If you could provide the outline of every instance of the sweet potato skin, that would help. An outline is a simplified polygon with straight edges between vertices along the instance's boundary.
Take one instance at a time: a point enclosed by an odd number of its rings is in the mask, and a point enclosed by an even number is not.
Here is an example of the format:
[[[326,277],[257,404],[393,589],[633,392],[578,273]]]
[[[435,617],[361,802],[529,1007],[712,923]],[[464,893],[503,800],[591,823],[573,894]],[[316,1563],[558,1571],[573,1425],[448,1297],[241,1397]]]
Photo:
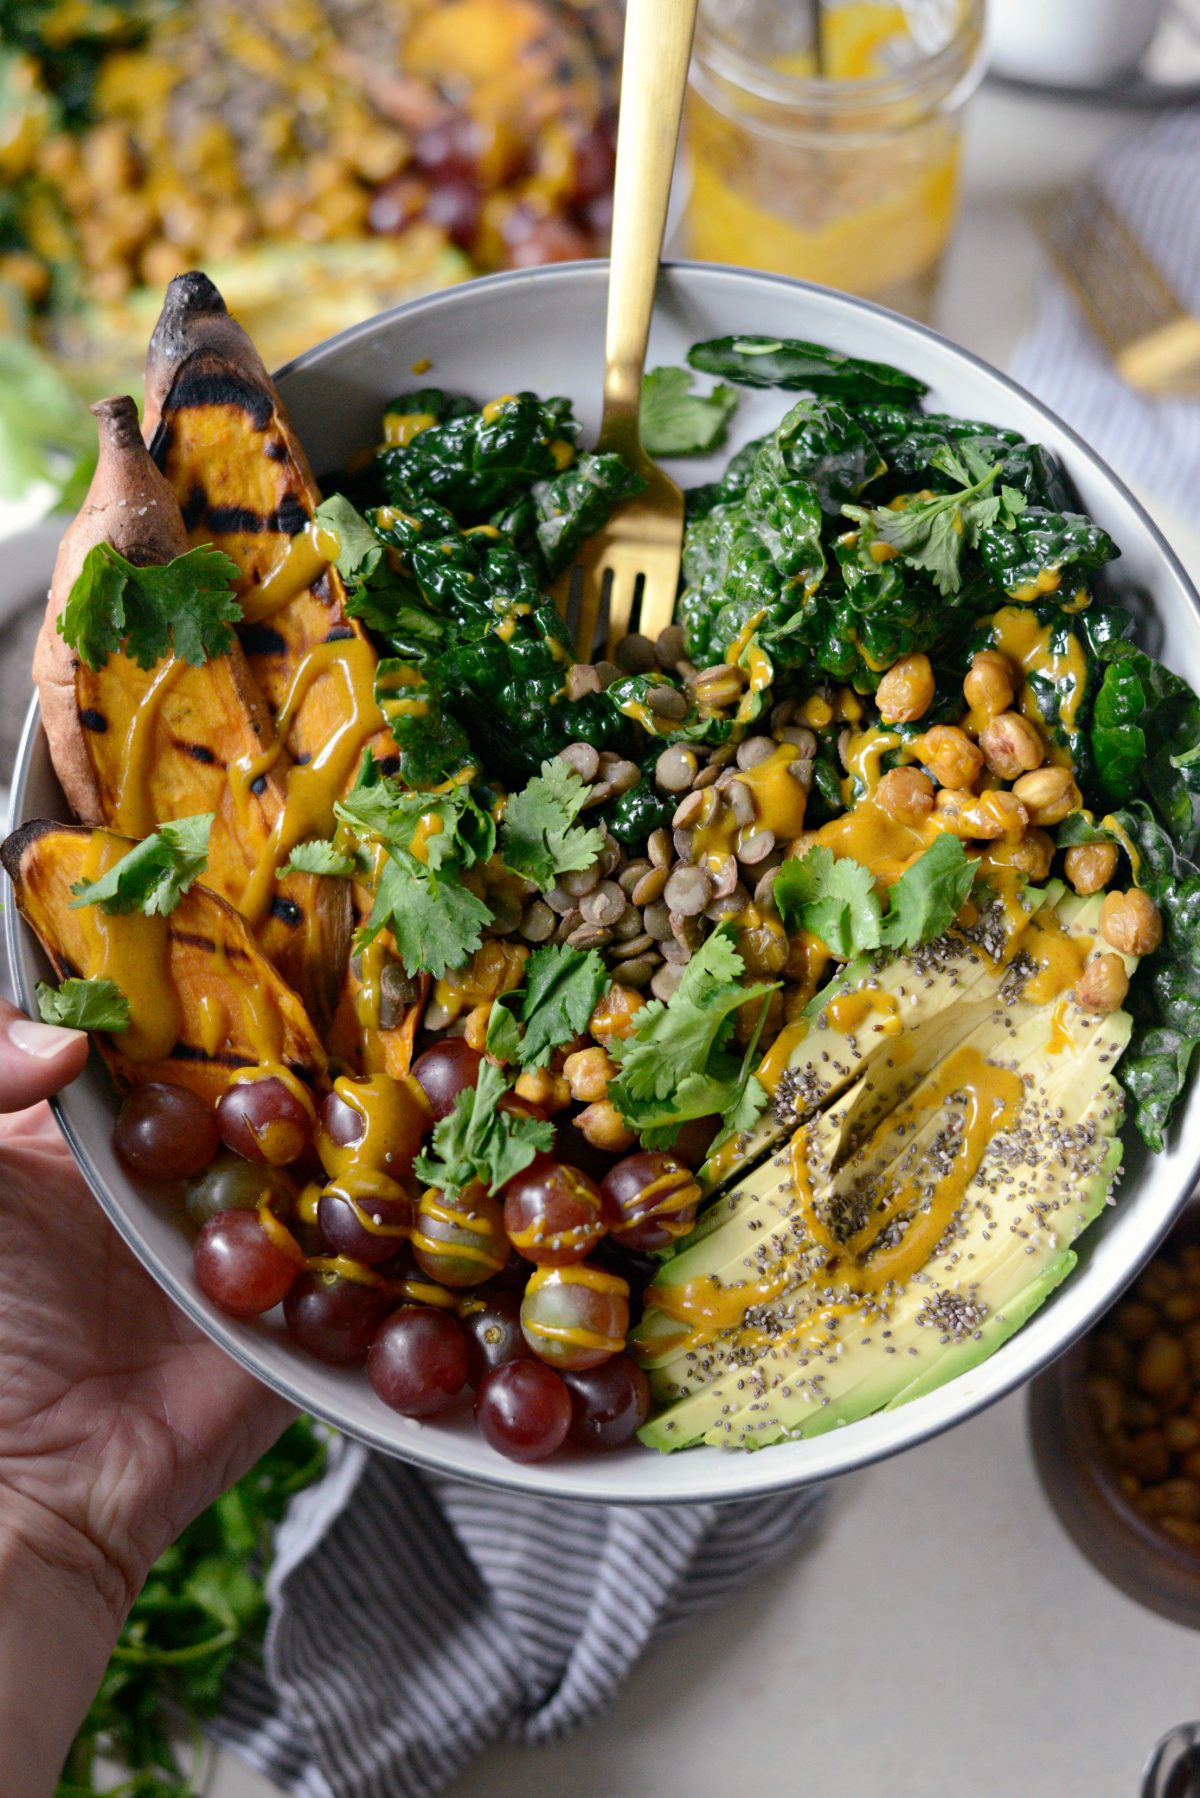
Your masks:
[[[286,802],[290,758],[285,751],[236,792],[228,773],[235,763],[256,763],[275,740],[274,723],[239,644],[197,668],[169,656],[146,672],[120,653],[96,671],[80,663],[58,633],[55,622],[90,549],[106,541],[137,566],[160,565],[185,552],[189,544],[175,496],[145,450],[132,399],[115,397],[96,406],[102,451],[89,496],[61,545],[33,666],[51,755],[71,808],[84,822],[107,825],[138,837],[177,817],[214,811],[206,882],[231,904],[240,904],[250,878],[263,859]],[[332,1015],[348,953],[351,916],[345,882],[294,874],[272,884],[261,919],[254,920],[262,948],[322,1021]]]
[[[172,1004],[178,1024],[178,1037],[167,1051],[150,1059],[133,1059],[118,1035],[96,1034],[95,1040],[119,1092],[155,1080],[187,1087],[214,1104],[239,1069],[278,1061],[317,1094],[328,1085],[325,1052],[299,998],[264,957],[237,911],[197,882],[166,920],[132,914],[120,921],[141,980],[152,1001]],[[0,859],[10,877],[21,913],[39,938],[60,980],[68,977],[97,978],[106,972],[88,907],[72,908],[71,886],[94,872],[96,836],[106,837],[109,854],[124,853],[130,842],[82,827],[37,820],[18,828],[0,847]]]

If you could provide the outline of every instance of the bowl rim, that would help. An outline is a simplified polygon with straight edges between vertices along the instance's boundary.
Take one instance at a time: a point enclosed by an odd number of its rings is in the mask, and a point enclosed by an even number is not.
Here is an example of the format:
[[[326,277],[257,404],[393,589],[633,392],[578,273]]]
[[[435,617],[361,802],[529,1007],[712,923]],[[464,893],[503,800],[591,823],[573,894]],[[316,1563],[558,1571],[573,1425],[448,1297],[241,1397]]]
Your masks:
[[[527,1467],[496,1455],[496,1469],[461,1466],[454,1435],[427,1430],[402,1444],[366,1423],[348,1423],[335,1406],[315,1401],[301,1381],[267,1368],[238,1324],[215,1312],[144,1243],[140,1230],[100,1173],[68,1114],[68,1102],[57,1096],[50,1103],[70,1149],[94,1195],[126,1244],[188,1317],[257,1379],[303,1409],[367,1446],[427,1472],[544,1497],[591,1503],[651,1505],[745,1501],[831,1479],[887,1459],[966,1421],[1022,1386],[1069,1351],[1130,1284],[1167,1236],[1200,1179],[1200,1153],[1181,1180],[1178,1197],[1138,1246],[1138,1255],[1094,1295],[1068,1341],[1010,1355],[1011,1366],[1001,1360],[1028,1332],[1032,1319],[979,1365],[1003,1366],[982,1391],[970,1390],[946,1416],[937,1402],[970,1374],[968,1370],[902,1407],[910,1426],[901,1439],[878,1445],[853,1443],[853,1425],[832,1433],[846,1444],[836,1468],[806,1473],[782,1453],[776,1463],[769,1457],[712,1450],[703,1475],[691,1451],[655,1458],[695,1472],[661,1491],[622,1480],[623,1451],[604,1490],[574,1477],[575,1456]],[[809,294],[851,320],[862,315],[885,322],[899,338],[921,338],[956,364],[966,364],[1028,407],[1071,446],[1073,454],[1128,505],[1159,559],[1171,572],[1200,636],[1200,596],[1177,554],[1135,494],[1078,433],[1011,377],[930,327],[865,299],[787,276],[720,263],[671,260],[662,262],[661,277],[732,277],[748,285]],[[285,389],[290,376],[306,374],[356,342],[429,311],[469,305],[496,290],[580,280],[607,281],[607,262],[598,259],[496,273],[404,301],[323,340],[284,365],[272,378]],[[33,694],[13,769],[10,826],[16,821],[41,727],[37,694]],[[11,980],[21,1004],[33,997],[22,974],[22,919],[12,902],[5,905],[4,940]],[[721,1475],[722,1462],[754,1466],[754,1477]],[[639,1463],[654,1451],[636,1449]]]

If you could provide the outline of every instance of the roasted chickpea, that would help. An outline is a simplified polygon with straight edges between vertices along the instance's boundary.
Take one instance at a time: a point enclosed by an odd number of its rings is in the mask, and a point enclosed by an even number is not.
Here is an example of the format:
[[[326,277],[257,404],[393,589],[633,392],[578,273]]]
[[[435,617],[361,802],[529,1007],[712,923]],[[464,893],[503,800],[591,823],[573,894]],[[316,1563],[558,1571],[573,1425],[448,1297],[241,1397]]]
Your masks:
[[[589,1105],[576,1115],[574,1122],[591,1146],[604,1152],[619,1153],[631,1149],[637,1140],[633,1132],[628,1129],[616,1108],[609,1100],[603,1099]]]
[[[1100,916],[1100,932],[1112,946],[1124,954],[1143,956],[1155,950],[1162,941],[1162,925],[1160,913],[1153,900],[1139,888],[1132,888],[1127,893],[1109,892],[1103,901]]]
[[[950,725],[935,725],[919,741],[920,754],[941,786],[955,790],[968,789],[982,770],[983,756],[979,747],[959,727]]]
[[[1075,846],[1067,850],[1064,860],[1065,873],[1075,892],[1081,896],[1088,896],[1104,889],[1115,874],[1118,856],[1117,846],[1109,843],[1096,843]]]
[[[594,1046],[568,1055],[563,1066],[563,1073],[569,1085],[571,1098],[586,1105],[603,1099],[615,1070],[613,1062],[602,1047]]]
[[[990,772],[1002,779],[1015,780],[1024,773],[1039,768],[1044,760],[1044,745],[1036,729],[1018,713],[1006,711],[993,718],[980,733],[979,744]]]
[[[547,1067],[523,1072],[515,1082],[514,1091],[518,1097],[546,1112],[554,1112],[562,1109],[570,1102],[571,1094],[569,1083],[563,1076],[552,1073]]]
[[[936,811],[948,829],[960,837],[991,841],[1002,839],[1009,843],[1019,843],[1025,834],[1029,816],[1014,794],[1001,789],[989,791],[979,796],[966,792],[943,789],[936,796]]]
[[[978,713],[991,717],[1006,712],[1012,704],[1014,696],[1013,668],[1007,657],[997,650],[985,650],[976,654],[964,681],[964,696],[969,706]]]
[[[1087,964],[1074,989],[1075,1002],[1084,1010],[1107,1014],[1120,1008],[1128,991],[1129,982],[1121,955],[1109,952],[1095,957]]]
[[[1045,766],[1021,776],[1013,785],[1012,791],[1025,807],[1031,822],[1042,827],[1057,824],[1071,812],[1078,809],[1082,803],[1081,795],[1070,770],[1064,767]]]
[[[1056,847],[1051,836],[1043,830],[1034,827],[1028,829],[1020,840],[1015,842],[999,841],[988,851],[989,865],[1015,869],[1036,882],[1043,880],[1049,873]]]
[[[633,1028],[634,1016],[647,1002],[643,995],[632,987],[614,983],[599,999],[589,1021],[589,1029],[593,1038],[602,1044],[627,1037]]]
[[[881,717],[888,723],[910,722],[919,718],[926,712],[934,697],[935,683],[929,659],[923,653],[900,658],[884,675],[875,694]]]
[[[908,824],[920,824],[932,812],[934,804],[934,787],[928,776],[918,769],[910,767],[898,767],[888,771],[882,776],[874,795],[875,802],[896,822]]]
[[[474,1007],[466,1016],[463,1032],[464,1039],[470,1047],[482,1053],[485,1047],[487,1031],[493,1003],[490,999]]]

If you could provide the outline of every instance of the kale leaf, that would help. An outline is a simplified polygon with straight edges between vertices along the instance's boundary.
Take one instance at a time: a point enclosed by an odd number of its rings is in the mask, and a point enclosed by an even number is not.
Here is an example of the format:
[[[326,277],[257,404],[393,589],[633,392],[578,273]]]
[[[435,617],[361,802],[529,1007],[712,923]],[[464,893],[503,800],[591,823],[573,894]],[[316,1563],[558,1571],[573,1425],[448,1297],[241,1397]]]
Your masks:
[[[851,403],[860,400],[910,398],[913,404],[928,390],[922,381],[887,364],[848,356],[811,342],[756,336],[738,336],[710,340],[694,345],[686,358],[693,368],[742,385],[803,390]]]
[[[528,391],[502,397],[479,411],[451,417],[418,433],[409,443],[381,449],[376,460],[386,496],[402,507],[413,494],[448,508],[462,524],[483,521],[529,489],[534,482],[553,478],[562,469],[564,456],[573,459],[578,426],[565,399],[542,400]]]

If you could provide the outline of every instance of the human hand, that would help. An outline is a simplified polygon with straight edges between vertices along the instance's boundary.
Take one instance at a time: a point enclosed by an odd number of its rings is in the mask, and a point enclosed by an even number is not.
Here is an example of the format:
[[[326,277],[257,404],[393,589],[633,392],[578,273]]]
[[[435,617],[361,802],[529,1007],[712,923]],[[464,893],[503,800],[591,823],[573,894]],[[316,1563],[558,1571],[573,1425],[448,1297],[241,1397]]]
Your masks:
[[[261,1455],[288,1422],[290,1409],[195,1328],[134,1260],[87,1189],[43,1100],[79,1074],[88,1056],[84,1035],[32,1022],[0,1000],[0,1113],[0,1196],[0,1591],[0,1770],[5,1766],[3,1690],[9,1663],[27,1679],[37,1661],[37,1617],[17,1618],[21,1634],[5,1654],[4,1613],[12,1620],[15,1592],[27,1593],[27,1608],[70,1617],[75,1640],[58,1643],[59,1708],[79,1712],[50,1728],[51,1754],[65,1749],[96,1684],[129,1605],[154,1559],[194,1516]],[[50,1791],[53,1782],[20,1784],[20,1761],[0,1789],[8,1793]],[[69,1695],[72,1648],[80,1645],[82,1701]]]

